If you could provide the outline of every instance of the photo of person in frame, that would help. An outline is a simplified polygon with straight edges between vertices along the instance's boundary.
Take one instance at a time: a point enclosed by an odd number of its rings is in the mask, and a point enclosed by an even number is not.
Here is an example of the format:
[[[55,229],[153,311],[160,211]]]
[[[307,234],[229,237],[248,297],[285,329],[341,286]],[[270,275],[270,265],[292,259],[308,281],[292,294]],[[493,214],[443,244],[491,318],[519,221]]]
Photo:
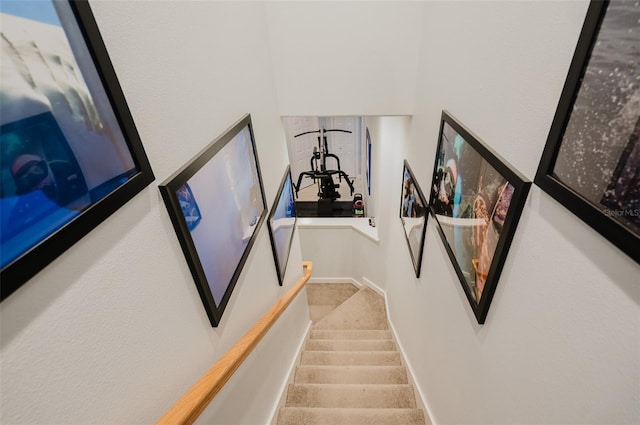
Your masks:
[[[493,258],[508,211],[513,189],[501,175],[450,126],[445,123],[431,191],[431,203],[437,219],[446,236],[466,283],[476,303],[481,299]]]

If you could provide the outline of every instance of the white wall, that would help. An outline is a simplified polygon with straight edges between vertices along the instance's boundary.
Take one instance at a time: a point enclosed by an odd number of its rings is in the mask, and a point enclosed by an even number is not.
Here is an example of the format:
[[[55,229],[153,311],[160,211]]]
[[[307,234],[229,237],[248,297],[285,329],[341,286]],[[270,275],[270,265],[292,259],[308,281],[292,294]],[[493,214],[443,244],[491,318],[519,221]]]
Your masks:
[[[440,424],[615,424],[640,422],[640,280],[640,267],[579,219],[533,185],[484,326],[478,326],[432,221],[428,225],[422,277],[417,281],[408,278],[406,270],[399,279],[387,279],[386,286],[392,318],[435,421]],[[417,102],[407,154],[423,188],[429,185],[441,109],[447,109],[533,181],[534,176],[588,5],[586,1],[574,2],[428,2],[425,8]],[[388,253],[389,263],[399,265],[406,253],[399,248]]]
[[[420,46],[420,27],[423,6],[421,2],[379,1],[332,1],[292,2],[270,1],[267,5],[270,44],[281,115],[393,115],[412,114],[414,107],[417,69]]]
[[[93,10],[156,176],[156,181],[1,304],[1,423],[6,424],[134,424],[153,423],[302,275],[299,239],[295,236],[285,287],[279,288],[266,223],[262,228],[218,328],[211,328],[156,186],[245,113],[252,113],[268,206],[272,204],[287,162],[285,139],[279,116],[268,42],[264,5],[259,3],[183,2],[92,2]],[[285,381],[288,366],[309,322],[306,298],[303,292],[280,325],[271,332],[257,351],[261,354],[242,369],[254,378],[235,379],[227,389],[244,395],[224,401],[225,418],[238,417],[250,423],[267,422],[279,398],[282,382],[267,380],[257,386],[255,380],[267,368]],[[217,412],[221,398],[210,407]]]

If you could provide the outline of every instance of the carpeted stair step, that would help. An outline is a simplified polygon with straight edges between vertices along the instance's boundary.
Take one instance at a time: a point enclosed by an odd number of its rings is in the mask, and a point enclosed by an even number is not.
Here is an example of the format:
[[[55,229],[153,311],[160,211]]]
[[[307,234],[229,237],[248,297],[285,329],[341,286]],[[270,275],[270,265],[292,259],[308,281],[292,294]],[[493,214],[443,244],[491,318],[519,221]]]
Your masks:
[[[418,409],[365,409],[351,408],[347,409],[315,408],[287,407],[280,409],[279,415],[280,419],[279,425],[425,425],[425,418],[423,412]]]
[[[320,284],[314,283],[310,283],[306,286],[307,292],[308,305],[333,305],[334,308],[341,304],[360,290],[351,283],[324,283]]]
[[[359,340],[346,340],[316,339],[308,340],[304,348],[309,351],[391,351],[396,350],[396,346],[392,340],[382,340],[378,339],[368,340],[363,339]]]
[[[386,310],[383,297],[378,294],[369,288],[363,288],[356,293],[323,318],[314,324],[314,329],[320,330],[325,329],[337,330],[342,329],[373,330],[389,330],[388,326]]]
[[[328,384],[408,384],[408,379],[406,369],[401,366],[364,366],[358,365],[356,366],[299,366],[296,371],[294,379],[294,383],[299,384],[307,383]]]
[[[355,294],[359,290],[352,283],[316,283],[307,285],[307,295],[310,317],[314,324],[326,316],[338,306]]]
[[[333,305],[309,305],[309,313],[312,323],[316,323],[327,315],[337,307]]]
[[[310,333],[310,339],[330,339],[334,340],[341,339],[355,340],[364,339],[392,339],[391,331],[387,330],[317,330],[313,329]]]
[[[301,355],[300,365],[321,365],[338,366],[342,365],[383,366],[402,366],[400,354],[396,351],[303,351]]]
[[[386,384],[372,385],[350,384],[289,384],[285,407],[316,407],[339,408],[377,408],[384,409],[407,408],[416,408],[415,396],[411,385],[405,384]]]

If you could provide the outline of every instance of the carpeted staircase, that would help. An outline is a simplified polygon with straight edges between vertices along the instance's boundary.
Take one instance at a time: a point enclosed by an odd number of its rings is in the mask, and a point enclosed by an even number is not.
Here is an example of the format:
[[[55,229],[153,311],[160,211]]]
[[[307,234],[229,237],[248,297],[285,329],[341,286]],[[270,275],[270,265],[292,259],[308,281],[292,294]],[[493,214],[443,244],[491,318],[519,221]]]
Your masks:
[[[306,285],[312,323],[312,329],[293,379],[286,390],[283,407],[279,410],[277,425],[404,425],[429,424],[428,418],[418,406],[413,386],[409,383],[407,373],[388,326],[384,299],[370,288],[359,289],[350,284],[313,284]]]

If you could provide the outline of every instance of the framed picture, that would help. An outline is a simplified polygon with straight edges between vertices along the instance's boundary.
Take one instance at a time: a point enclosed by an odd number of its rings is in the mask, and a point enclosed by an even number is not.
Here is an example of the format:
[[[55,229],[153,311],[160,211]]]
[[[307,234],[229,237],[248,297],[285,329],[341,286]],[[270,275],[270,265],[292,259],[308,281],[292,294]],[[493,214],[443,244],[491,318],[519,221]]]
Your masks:
[[[296,221],[296,212],[292,181],[290,172],[290,168],[288,165],[284,175],[267,221],[275,263],[280,286],[282,286],[290,252]]]
[[[640,31],[637,26],[640,19],[640,5],[634,1],[594,1],[590,4],[536,175],[535,183],[634,260],[640,264],[640,89],[638,78],[640,71],[640,55],[637,48],[640,44]]]
[[[0,83],[0,292],[2,301],[11,294],[153,181],[154,177],[133,120],[88,3],[81,1],[4,1],[0,2],[2,24],[2,79]]]
[[[427,207],[426,200],[412,172],[407,160],[405,160],[403,170],[402,192],[400,216],[416,276],[419,277],[420,273],[426,226],[427,215],[428,211]]]
[[[524,205],[531,183],[447,112],[443,110],[429,204],[442,240],[478,322],[483,325]]]
[[[371,181],[372,159],[372,144],[370,134],[368,127],[365,127],[365,132],[366,154],[367,155],[366,162],[366,171],[367,191],[367,195],[371,197]]]
[[[173,226],[212,327],[218,325],[255,240],[257,234],[267,214],[266,204],[250,115],[247,114],[159,186]]]

